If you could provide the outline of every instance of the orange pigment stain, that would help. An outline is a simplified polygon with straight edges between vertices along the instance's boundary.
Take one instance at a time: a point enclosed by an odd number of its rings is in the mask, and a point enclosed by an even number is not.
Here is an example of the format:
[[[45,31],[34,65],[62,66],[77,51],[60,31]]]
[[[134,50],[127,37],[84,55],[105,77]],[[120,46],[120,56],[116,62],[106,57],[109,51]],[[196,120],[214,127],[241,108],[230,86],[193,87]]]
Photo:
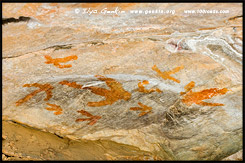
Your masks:
[[[51,59],[53,58],[48,55],[46,55],[44,56],[47,61],[44,63],[49,64],[55,64],[53,65],[59,68],[69,68],[73,66],[70,64],[64,65],[60,65],[60,63],[65,63],[73,60],[77,60],[79,58],[75,55],[62,58]]]
[[[182,102],[189,106],[191,106],[193,103],[204,106],[224,106],[224,104],[218,103],[208,103],[203,101],[203,100],[208,99],[210,99],[215,96],[219,95],[223,95],[229,90],[226,88],[220,89],[216,88],[212,88],[203,90],[199,92],[192,92],[191,88],[195,87],[195,82],[192,81],[183,88],[185,88],[185,92],[180,92],[180,95],[184,95],[183,96]]]
[[[144,82],[139,82],[138,85],[138,91],[141,92],[146,93],[157,92],[161,93],[162,91],[160,89],[156,88],[157,89],[152,89],[146,90],[144,86],[145,85],[149,84],[149,81],[145,80],[142,81]]]
[[[82,85],[76,84],[76,82],[70,82],[65,80],[60,82],[59,83],[59,84],[64,85],[66,85],[70,87],[75,88],[82,89]]]
[[[22,8],[18,10],[18,13],[21,15],[29,16],[36,15],[36,13],[41,6],[43,4],[39,3],[34,3],[36,4],[30,3],[26,3],[28,4],[25,4]]]
[[[44,91],[45,91],[45,92],[47,96],[44,100],[47,101],[52,97],[52,89],[54,89],[54,87],[49,84],[41,84],[35,83],[33,84],[26,84],[22,86],[25,87],[38,87],[39,89],[29,94],[23,98],[16,102],[16,106],[18,106],[23,103],[27,101],[37,94],[38,93]]]
[[[207,28],[201,28],[198,30],[211,30],[216,29],[221,27],[209,27]]]
[[[88,104],[87,105],[91,107],[97,107],[101,106],[110,105],[116,102],[117,101],[122,99],[126,101],[130,99],[131,98],[131,94],[125,90],[124,89],[122,85],[122,84],[115,80],[111,78],[103,77],[105,76],[96,75],[97,78],[102,81],[105,81],[107,85],[110,89],[109,90],[107,89],[91,86],[89,87],[85,87],[82,89],[87,89],[91,90],[91,92],[98,95],[106,97],[105,98],[105,100],[97,102],[88,102]]]
[[[101,116],[94,116],[88,112],[84,110],[81,110],[76,112],[80,113],[85,116],[89,117],[91,118],[88,118],[84,119],[86,118],[78,119],[77,118],[76,122],[85,121],[91,121],[87,124],[90,125],[92,125],[96,123],[100,118],[101,120]]]
[[[141,116],[142,116],[146,114],[151,112],[152,108],[153,107],[149,107],[145,105],[144,105],[140,102],[138,102],[138,105],[141,107],[131,107],[130,110],[134,110],[135,111],[139,110],[142,112],[138,115]]]
[[[62,108],[60,106],[53,104],[47,103],[45,103],[51,107],[49,109],[47,106],[46,110],[52,111],[56,111],[54,113],[55,115],[59,115],[62,114]]]
[[[168,79],[178,83],[180,83],[180,82],[179,80],[174,78],[175,77],[170,76],[170,75],[175,73],[179,71],[184,68],[184,66],[180,66],[173,69],[173,70],[161,72],[157,67],[155,64],[152,68],[152,70],[156,71],[158,76],[162,77],[165,81],[166,80]]]

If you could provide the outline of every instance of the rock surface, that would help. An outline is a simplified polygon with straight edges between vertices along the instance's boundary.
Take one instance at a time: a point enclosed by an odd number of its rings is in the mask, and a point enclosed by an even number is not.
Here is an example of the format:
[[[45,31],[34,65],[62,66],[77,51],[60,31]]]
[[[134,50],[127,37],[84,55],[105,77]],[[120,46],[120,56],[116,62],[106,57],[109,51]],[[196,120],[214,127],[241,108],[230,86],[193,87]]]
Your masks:
[[[16,128],[15,133],[22,135],[17,144],[21,156],[28,156],[34,159],[54,159],[63,160],[68,159],[125,160],[220,160],[242,149],[242,4],[235,3],[218,4],[85,4],[30,4],[12,4],[3,3],[3,18],[8,19],[8,23],[2,25],[3,29],[3,133],[16,134],[7,128]],[[26,143],[22,130],[26,130],[26,136],[31,134],[27,126],[34,130],[33,134],[39,145],[44,145],[34,152],[29,148],[20,148]],[[136,9],[149,10],[157,9],[170,10],[175,10],[175,14],[133,14],[129,12]],[[229,13],[223,14],[185,14],[184,10],[196,10],[200,9],[213,10],[220,10],[229,9]],[[103,14],[99,12],[105,8],[113,10],[117,7],[126,13],[114,14]],[[98,13],[90,14],[83,14],[83,8],[97,9]],[[3,147],[5,154],[10,155],[11,148],[7,145]],[[50,144],[45,146],[42,141],[45,136]],[[28,17],[31,19],[23,22],[20,16]],[[75,142],[73,148],[68,142]],[[48,132],[42,137],[42,131]]]
[[[243,150],[242,150],[238,152],[222,160],[228,160],[226,161],[231,160],[243,161]]]

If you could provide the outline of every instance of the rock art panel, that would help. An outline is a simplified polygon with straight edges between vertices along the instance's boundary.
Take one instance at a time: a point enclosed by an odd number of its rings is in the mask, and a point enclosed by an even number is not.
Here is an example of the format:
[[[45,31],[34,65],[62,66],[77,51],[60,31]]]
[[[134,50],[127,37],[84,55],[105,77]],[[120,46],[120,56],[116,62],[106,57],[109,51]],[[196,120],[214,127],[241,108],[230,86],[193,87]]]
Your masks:
[[[70,82],[65,80],[58,83],[62,85],[67,85],[67,86],[79,89],[82,89],[82,85],[76,84],[76,82]]]
[[[145,115],[151,112],[152,108],[143,104],[140,102],[137,104],[141,107],[131,107],[130,110],[139,111],[140,111],[142,112],[138,115],[141,116]]]
[[[43,3],[31,4],[3,3],[3,45],[2,104],[3,140],[3,152],[4,158],[24,158],[29,155],[31,160],[101,160],[105,159],[110,160],[220,160],[242,149],[243,134],[242,115],[243,80],[242,75],[242,46],[243,42],[242,33],[242,3],[223,3],[218,5],[214,3],[196,4],[161,3],[143,4],[121,4],[115,3],[79,4]],[[200,9],[213,10],[220,10],[229,9],[229,13],[196,15],[186,13],[190,8],[196,11]],[[159,8],[170,10],[169,14],[144,13],[132,14],[137,9],[154,11]],[[116,8],[126,12],[118,14],[103,14],[99,11],[105,8],[112,10]],[[98,12],[82,13],[84,8]],[[32,148],[33,142],[36,148]]]
[[[76,119],[76,122],[85,121],[91,121],[87,124],[90,125],[92,125],[96,123],[97,121],[97,120],[101,119],[101,116],[94,116],[86,111],[84,110],[76,111],[79,113],[81,113],[81,114],[86,116],[90,118],[85,118],[87,119],[83,118]]]
[[[162,91],[159,89],[158,88],[154,89],[148,89],[150,90],[145,89],[144,85],[150,84],[149,83],[149,81],[145,80],[143,81],[138,83],[138,88],[139,86],[138,90],[139,92],[148,93],[157,92],[161,93]]]
[[[54,87],[49,84],[43,84],[35,83],[33,84],[26,84],[22,86],[25,87],[38,87],[39,89],[29,94],[23,98],[19,100],[16,102],[16,106],[18,106],[27,101],[38,93],[44,91],[46,94],[46,99],[45,97],[44,101],[48,101],[52,96],[52,90]]]
[[[84,89],[88,89],[92,91],[91,92],[98,95],[106,97],[105,98],[105,100],[97,102],[88,102],[88,104],[87,105],[91,107],[95,107],[107,105],[110,105],[116,102],[117,101],[122,99],[126,101],[130,99],[131,98],[131,94],[129,92],[125,91],[123,87],[122,88],[122,84],[111,78],[107,78],[103,76],[97,75],[96,76],[97,78],[102,81],[105,81],[107,85],[110,89],[110,90],[102,88],[90,86],[91,87],[84,87]]]
[[[77,60],[78,57],[76,55],[70,56],[63,58],[58,58],[54,59],[50,56],[46,55],[44,56],[47,61],[44,63],[48,64],[52,64],[56,67],[61,68],[69,68],[73,66],[70,64],[64,65],[60,65],[60,63],[64,63],[68,62],[72,60]]]
[[[51,107],[46,107],[46,110],[52,111],[56,111],[54,113],[55,115],[59,115],[63,113],[62,112],[63,109],[59,106],[55,104],[52,104],[48,103],[46,104],[50,106]]]
[[[220,95],[224,95],[228,90],[227,88],[220,89],[216,88],[212,88],[203,90],[199,92],[192,92],[191,88],[195,87],[195,82],[191,81],[190,83],[185,86],[185,91],[187,92],[180,92],[181,96],[182,94],[183,96],[182,102],[189,106],[195,103],[196,104],[206,106],[224,106],[224,104],[216,103],[212,103],[204,102],[203,100],[207,99],[211,99],[212,97]]]
[[[158,76],[162,77],[165,81],[166,80],[168,79],[178,83],[180,83],[180,80],[177,79],[171,76],[170,75],[175,73],[179,71],[185,67],[181,66],[180,66],[173,69],[173,70],[161,72],[157,67],[155,64],[152,68],[152,70],[156,71]]]

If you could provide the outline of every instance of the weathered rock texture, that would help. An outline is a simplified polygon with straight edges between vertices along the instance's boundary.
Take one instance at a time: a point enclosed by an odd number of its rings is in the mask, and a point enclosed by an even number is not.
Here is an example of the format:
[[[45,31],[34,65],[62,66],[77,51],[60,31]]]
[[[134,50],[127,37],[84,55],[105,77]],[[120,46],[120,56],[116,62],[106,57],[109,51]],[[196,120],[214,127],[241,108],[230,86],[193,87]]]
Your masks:
[[[68,159],[101,160],[220,160],[242,149],[242,13],[242,4],[235,3],[219,4],[119,4],[22,4],[4,3],[3,8],[3,18],[9,22],[3,24],[3,134],[3,158],[10,157],[28,159],[49,159],[64,160]],[[175,10],[175,14],[133,14],[129,12],[136,9],[147,10],[151,9]],[[187,9],[223,10],[228,9],[230,13],[222,14],[184,14]],[[100,14],[101,9],[115,10],[117,6],[126,13],[117,14]],[[97,14],[82,14],[84,7],[98,10]]]
[[[238,152],[222,160],[228,160],[226,161],[231,160],[243,161],[243,150],[242,150]]]

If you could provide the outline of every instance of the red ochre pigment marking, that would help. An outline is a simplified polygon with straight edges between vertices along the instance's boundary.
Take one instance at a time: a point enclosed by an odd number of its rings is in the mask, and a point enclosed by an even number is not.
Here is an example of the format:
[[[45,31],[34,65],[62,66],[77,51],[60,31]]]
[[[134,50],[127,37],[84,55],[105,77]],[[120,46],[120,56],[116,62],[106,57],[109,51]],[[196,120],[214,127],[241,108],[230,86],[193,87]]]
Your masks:
[[[27,101],[38,93],[44,91],[45,91],[47,96],[44,100],[47,101],[52,97],[52,89],[54,89],[54,87],[49,84],[41,84],[35,83],[33,84],[26,84],[22,86],[25,87],[38,87],[39,89],[31,93],[23,98],[16,102],[16,106],[18,106],[23,103]]]
[[[138,105],[141,107],[131,107],[130,110],[134,110],[135,111],[139,110],[142,111],[139,115],[140,116],[142,116],[146,114],[151,112],[152,108],[153,107],[149,107],[145,105],[144,105],[140,102],[138,102]]]
[[[77,60],[78,57],[76,55],[70,56],[64,58],[60,58],[52,59],[53,58],[48,55],[45,55],[45,59],[48,60],[44,63],[49,64],[55,64],[53,65],[59,68],[69,68],[73,66],[70,64],[64,65],[60,65],[60,63],[65,63],[72,60]]]
[[[87,124],[90,125],[92,125],[96,123],[97,121],[97,120],[101,119],[101,116],[94,116],[86,111],[85,110],[81,110],[76,112],[83,114],[82,115],[88,116],[86,117],[90,117],[91,118],[81,119],[77,119],[76,122],[85,121],[91,121]]]
[[[144,86],[145,85],[149,84],[149,81],[145,80],[142,81],[144,82],[139,82],[138,85],[139,88],[138,89],[139,93],[140,92],[146,93],[157,92],[161,93],[162,91],[160,89],[156,88],[157,89],[152,89],[146,90]]]
[[[227,88],[220,89],[216,88],[212,88],[203,90],[199,92],[192,92],[191,88],[195,87],[195,82],[192,81],[184,87],[185,91],[186,92],[180,92],[180,95],[184,95],[183,96],[182,102],[189,106],[191,106],[193,103],[204,106],[224,106],[224,104],[216,103],[210,103],[204,102],[202,101],[206,99],[210,99],[214,96],[221,95],[225,94],[228,90]]]
[[[111,78],[107,78],[103,76],[97,75],[96,76],[97,78],[102,81],[105,81],[107,85],[110,89],[110,90],[102,88],[92,86],[88,87],[84,87],[83,89],[87,89],[91,90],[91,92],[101,96],[104,96],[105,98],[105,100],[97,102],[88,102],[88,104],[87,105],[91,107],[97,107],[106,105],[110,105],[121,99],[125,100],[126,101],[130,99],[131,98],[131,94],[123,89],[123,88],[122,84]]]
[[[67,85],[67,86],[75,88],[82,89],[82,85],[76,84],[76,82],[70,82],[65,80],[58,83],[62,85]]]
[[[174,78],[175,77],[170,76],[170,75],[175,73],[179,71],[185,67],[183,66],[177,67],[172,70],[168,71],[161,72],[157,67],[155,64],[152,68],[152,70],[156,71],[158,76],[162,77],[164,80],[168,80],[166,79],[173,80],[175,82],[180,83],[180,82],[179,80]]]
[[[53,104],[47,103],[45,103],[51,107],[51,108],[46,107],[46,110],[52,111],[56,111],[54,113],[55,115],[59,115],[62,114],[62,108],[60,106]]]

